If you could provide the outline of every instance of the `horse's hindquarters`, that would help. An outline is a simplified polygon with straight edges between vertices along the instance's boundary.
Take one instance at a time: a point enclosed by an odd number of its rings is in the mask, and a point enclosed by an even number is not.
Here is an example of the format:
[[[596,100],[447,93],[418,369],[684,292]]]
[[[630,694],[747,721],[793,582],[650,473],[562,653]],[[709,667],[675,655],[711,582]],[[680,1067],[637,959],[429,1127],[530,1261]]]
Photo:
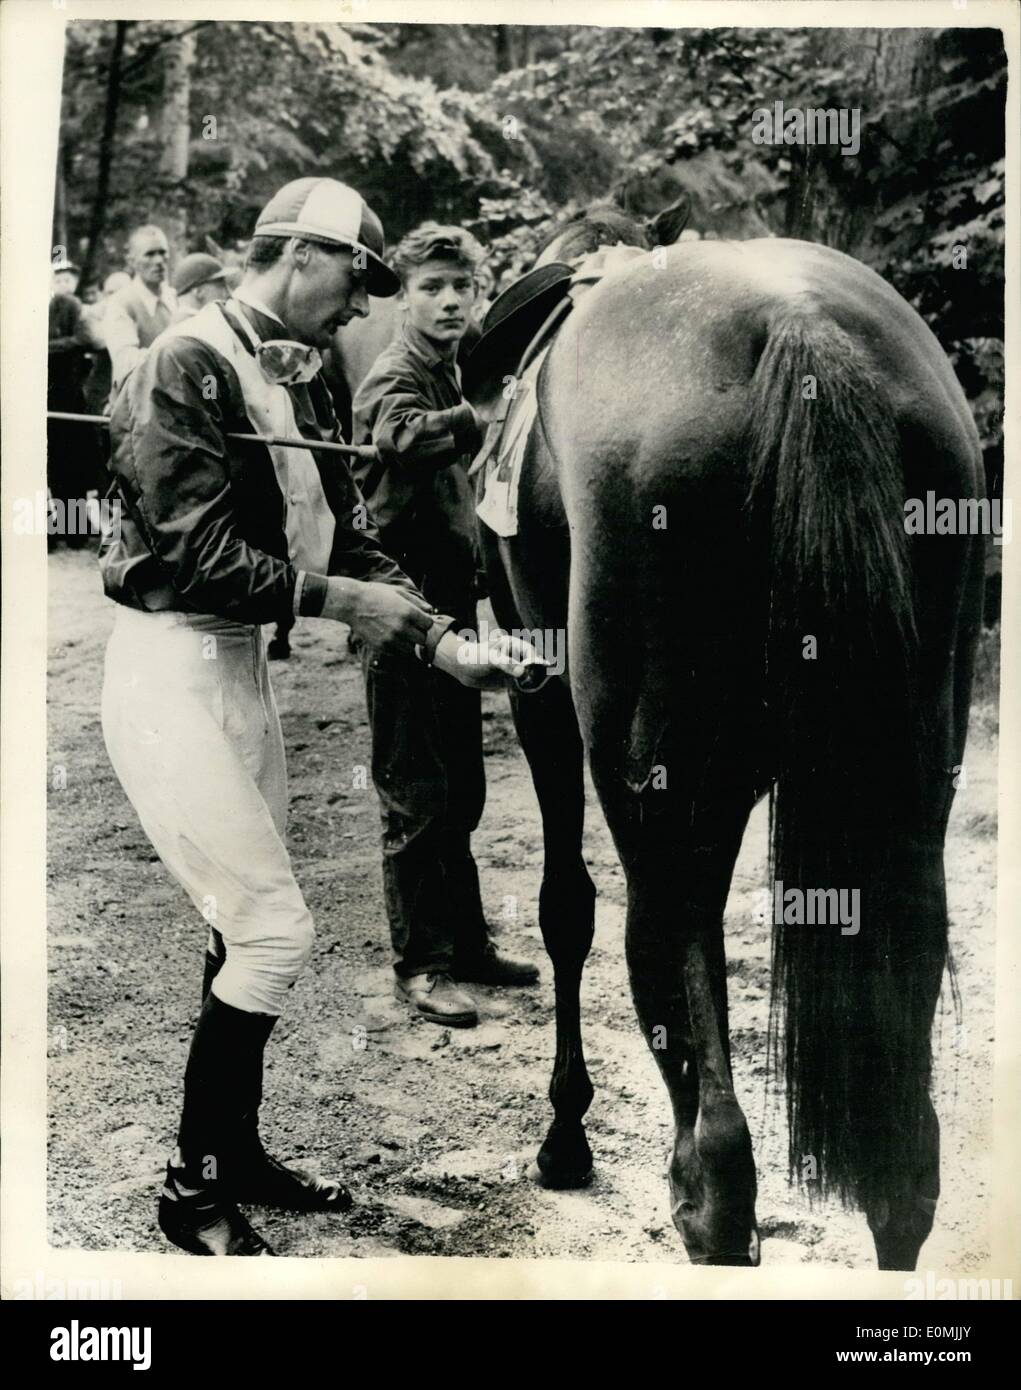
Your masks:
[[[954,760],[960,757],[981,584],[974,537],[907,537],[903,503],[929,485],[952,496],[974,497],[979,488],[976,440],[946,361],[918,316],[880,279],[837,252],[771,241],[767,259],[749,247],[705,246],[608,281],[580,306],[550,353],[545,408],[572,545],[569,614],[571,686],[601,799],[629,875],[629,959],[636,1003],[646,1029],[669,1014],[692,1054],[658,1058],[678,1116],[678,1151],[703,1195],[720,1179],[717,1237],[746,1221],[750,1188],[737,1154],[698,1150],[698,1117],[730,1104],[725,969],[717,934],[742,827],[757,790],[776,780],[773,876],[796,893],[861,895],[861,914],[808,929],[793,918],[776,924],[777,989],[786,1021],[786,1076],[792,1123],[792,1164],[812,1153],[822,1188],[866,1205],[882,1262],[913,1263],[921,1237],[915,1209],[935,1200],[927,1041],[947,944],[941,854]],[[700,952],[708,967],[701,985],[693,962]]]

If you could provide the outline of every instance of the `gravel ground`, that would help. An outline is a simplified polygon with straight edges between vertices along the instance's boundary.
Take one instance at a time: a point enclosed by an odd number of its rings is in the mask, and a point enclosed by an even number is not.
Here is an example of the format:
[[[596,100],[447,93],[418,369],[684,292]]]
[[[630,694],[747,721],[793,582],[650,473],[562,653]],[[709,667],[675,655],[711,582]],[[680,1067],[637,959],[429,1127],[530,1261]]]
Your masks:
[[[258,1225],[280,1254],[315,1257],[414,1254],[556,1257],[682,1263],[686,1256],[670,1221],[664,1172],[670,1134],[667,1099],[633,1018],[623,952],[623,879],[594,797],[585,851],[599,891],[596,937],[583,987],[586,1046],[596,1092],[588,1127],[597,1167],[591,1186],[578,1192],[546,1192],[528,1174],[549,1119],[547,1089],[554,1045],[552,982],[535,919],[542,851],[537,807],[502,695],[486,696],[489,804],[476,843],[487,907],[504,950],[544,964],[542,985],[529,991],[476,990],[482,1018],[475,1030],[443,1030],[410,1017],[391,998],[387,934],[382,910],[375,793],[352,789],[354,767],[368,765],[368,736],[358,670],[337,627],[305,621],[294,633],[295,658],[272,668],[290,761],[291,855],[319,930],[314,956],[268,1049],[264,1135],[273,1152],[347,1177],[357,1203],[348,1218],[258,1213]],[[49,1238],[53,1247],[157,1252],[168,1248],[154,1224],[156,1194],[176,1123],[187,1047],[199,1000],[205,926],[157,861],[108,764],[98,719],[102,656],[112,619],[91,553],[59,551],[50,559],[49,810]],[[943,1131],[943,1195],[921,1264],[972,1270],[988,1258],[992,1082],[996,747],[991,710],[979,706],[973,717],[966,789],[959,793],[947,851],[953,939],[965,1020],[958,1027],[947,988],[938,1019],[936,1101]],[[782,1096],[766,1084],[764,1043],[768,997],[768,935],[753,917],[765,870],[766,814],[760,806],[750,823],[729,898],[727,930],[737,1088],[755,1139],[764,1263],[874,1268],[872,1243],[862,1216],[802,1196],[787,1186]]]

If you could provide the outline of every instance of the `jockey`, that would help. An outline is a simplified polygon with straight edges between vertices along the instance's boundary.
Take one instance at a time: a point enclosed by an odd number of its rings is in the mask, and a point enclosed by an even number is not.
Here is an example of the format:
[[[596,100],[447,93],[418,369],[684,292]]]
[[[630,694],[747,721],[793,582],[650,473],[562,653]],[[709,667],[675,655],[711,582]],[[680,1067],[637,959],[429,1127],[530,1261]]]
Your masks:
[[[287,1168],[266,1154],[257,1133],[264,1045],[312,948],[313,924],[285,848],[286,784],[284,749],[259,626],[291,613],[346,622],[361,641],[399,666],[433,664],[450,685],[498,686],[521,670],[513,657],[525,644],[464,644],[381,547],[373,529],[357,526],[361,499],[346,467],[306,449],[231,441],[232,432],[335,441],[338,431],[327,390],[318,376],[319,352],[339,325],[368,312],[369,297],[395,294],[400,282],[384,262],[383,226],[355,190],[330,178],[302,178],[282,187],[259,216],[243,282],[227,304],[213,302],[164,332],[134,366],[113,407],[111,468],[122,509],[119,528],[104,539],[100,562],[106,594],[118,605],[105,663],[103,730],[112,764],[155,850],[210,925],[202,1008],[191,1045],[178,1138],[159,1205],[159,1225],[172,1244],[198,1255],[273,1254],[236,1206],[248,1201],[304,1211],[344,1211],[352,1200],[341,1183]]]

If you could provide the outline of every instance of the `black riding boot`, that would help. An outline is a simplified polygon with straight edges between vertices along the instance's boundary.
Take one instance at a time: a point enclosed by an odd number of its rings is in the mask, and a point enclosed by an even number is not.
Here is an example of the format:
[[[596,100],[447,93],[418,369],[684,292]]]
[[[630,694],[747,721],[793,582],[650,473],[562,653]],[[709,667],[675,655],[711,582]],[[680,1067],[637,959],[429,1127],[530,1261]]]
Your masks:
[[[346,1212],[352,1205],[352,1195],[341,1183],[286,1166],[265,1152],[258,1130],[258,1114],[262,1096],[262,1056],[260,1052],[257,1064],[244,1074],[248,1089],[239,1097],[242,1105],[239,1146],[236,1164],[226,1177],[235,1201],[304,1212]]]
[[[223,1174],[234,1200],[274,1206],[297,1211],[346,1211],[352,1204],[351,1194],[340,1183],[288,1168],[265,1153],[258,1134],[258,1112],[262,1097],[263,1054],[261,1046],[242,1075],[235,1077],[234,1093],[239,1103],[240,1122],[234,1171]],[[212,933],[217,953],[206,951],[202,1001],[209,995],[212,983],[226,959],[226,949],[222,936],[213,928]]]
[[[229,1180],[243,1145],[245,1097],[251,1095],[261,1073],[262,1052],[276,1019],[272,1016],[250,1013],[231,1007],[210,993],[204,1002],[192,1042],[185,1077],[185,1092],[176,1153],[167,1167],[167,1177],[159,1205],[159,1226],[168,1239],[180,1248],[197,1255],[270,1255],[274,1253],[237,1209]]]

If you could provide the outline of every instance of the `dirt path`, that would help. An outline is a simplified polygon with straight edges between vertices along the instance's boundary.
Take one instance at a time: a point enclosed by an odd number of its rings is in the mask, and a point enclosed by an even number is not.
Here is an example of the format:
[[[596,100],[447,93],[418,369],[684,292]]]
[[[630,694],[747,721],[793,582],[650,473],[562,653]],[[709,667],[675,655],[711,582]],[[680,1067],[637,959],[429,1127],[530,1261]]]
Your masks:
[[[502,696],[487,697],[489,804],[476,844],[488,909],[505,948],[544,964],[542,985],[534,991],[477,990],[483,1018],[477,1030],[445,1031],[408,1017],[392,1000],[377,854],[375,794],[353,789],[355,769],[368,764],[368,739],[358,672],[336,627],[305,622],[295,632],[296,660],[272,668],[291,766],[291,854],[319,930],[315,955],[269,1048],[264,1129],[269,1146],[284,1159],[306,1154],[348,1176],[358,1201],[351,1218],[261,1216],[259,1225],[282,1255],[326,1256],[416,1253],[683,1262],[685,1255],[671,1224],[663,1175],[670,1134],[665,1093],[633,1019],[623,954],[623,881],[599,812],[591,814],[586,853],[600,893],[596,937],[583,988],[586,1044],[596,1095],[588,1122],[597,1175],[582,1193],[545,1192],[526,1176],[550,1116],[546,1096],[553,1049],[552,985],[535,918],[542,848],[537,810]],[[58,1247],[166,1250],[154,1222],[155,1196],[176,1122],[187,1045],[199,1002],[204,926],[155,858],[107,762],[98,716],[103,648],[112,620],[91,554],[59,552],[50,559],[49,842],[50,1241]],[[993,910],[995,875],[995,746],[987,714],[979,710],[968,756],[968,785],[956,804],[948,855],[953,938],[966,1021],[959,1029],[946,992],[937,1039],[937,1107],[943,1129],[943,1196],[922,1263],[968,1271],[987,1258],[991,1097]],[[787,1187],[782,1098],[765,1090],[764,1040],[768,997],[768,934],[753,917],[765,873],[765,816],[759,807],[746,836],[727,911],[737,1085],[755,1140],[764,1264],[810,1261],[868,1269],[875,1258],[863,1217],[800,1196]]]

